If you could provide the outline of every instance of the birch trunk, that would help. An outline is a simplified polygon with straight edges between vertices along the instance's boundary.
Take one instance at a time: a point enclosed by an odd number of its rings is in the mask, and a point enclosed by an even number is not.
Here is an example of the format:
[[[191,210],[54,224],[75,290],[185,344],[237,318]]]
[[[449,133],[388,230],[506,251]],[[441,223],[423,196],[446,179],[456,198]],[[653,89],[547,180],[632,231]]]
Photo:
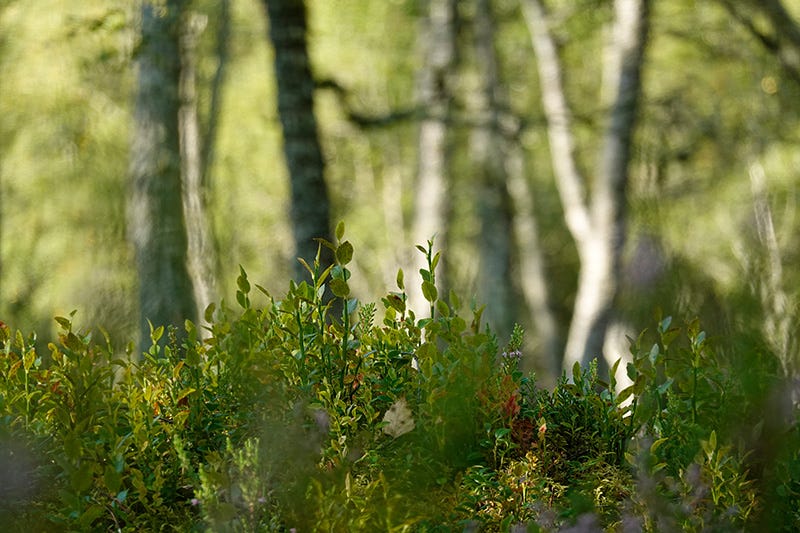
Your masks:
[[[215,279],[216,252],[207,210],[206,196],[207,192],[203,184],[203,149],[198,116],[196,89],[196,43],[208,19],[197,14],[188,13],[182,27],[180,54],[181,69],[180,82],[180,104],[179,117],[180,145],[182,165],[183,201],[187,232],[188,267],[193,283],[195,301],[197,308],[196,317],[202,317],[206,308],[216,299]]]
[[[423,245],[435,236],[435,247],[439,249],[446,248],[448,239],[447,230],[450,208],[449,199],[448,156],[448,121],[451,111],[451,92],[450,88],[453,66],[455,62],[455,27],[456,5],[455,0],[428,0],[428,13],[421,36],[421,42],[424,52],[424,62],[418,80],[419,99],[425,112],[419,131],[417,182],[415,189],[415,209],[412,232],[413,243]],[[416,283],[408,286],[409,306],[419,314],[429,307]],[[446,264],[443,260],[437,271],[437,281],[440,286],[446,282]],[[416,253],[413,263],[415,272],[425,267],[424,257]]]
[[[562,365],[563,370],[568,370],[577,362],[586,363],[593,358],[601,355],[619,281],[619,266],[625,232],[626,191],[628,180],[628,168],[638,100],[641,90],[641,74],[649,17],[649,0],[614,0],[614,24],[603,67],[603,92],[608,115],[590,198],[585,191],[586,179],[579,170],[575,155],[575,142],[571,127],[571,115],[564,91],[562,69],[555,42],[548,26],[546,13],[540,0],[525,0],[523,7],[538,62],[544,112],[548,121],[548,130],[553,167],[567,225],[576,243],[580,264],[577,293]]]

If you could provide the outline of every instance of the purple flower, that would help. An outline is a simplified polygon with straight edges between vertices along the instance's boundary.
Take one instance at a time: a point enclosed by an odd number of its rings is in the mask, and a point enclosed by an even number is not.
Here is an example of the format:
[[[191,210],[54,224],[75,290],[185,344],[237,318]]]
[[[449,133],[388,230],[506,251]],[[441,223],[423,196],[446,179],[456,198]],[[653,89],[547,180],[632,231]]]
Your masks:
[[[505,359],[512,359],[519,360],[522,356],[522,352],[519,350],[513,350],[515,351],[507,352],[503,352],[501,356]]]

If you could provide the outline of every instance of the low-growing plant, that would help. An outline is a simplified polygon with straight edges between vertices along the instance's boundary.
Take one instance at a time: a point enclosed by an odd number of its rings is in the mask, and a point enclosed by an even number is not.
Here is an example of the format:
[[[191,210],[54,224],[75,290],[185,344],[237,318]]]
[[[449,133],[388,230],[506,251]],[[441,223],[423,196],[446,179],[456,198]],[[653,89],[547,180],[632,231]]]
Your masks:
[[[427,306],[419,315],[407,305],[405,273],[399,269],[395,288],[377,303],[362,303],[350,290],[352,248],[339,224],[333,242],[319,241],[333,252],[334,263],[324,269],[318,257],[304,264],[309,279],[291,283],[280,299],[252,282],[241,268],[233,308],[222,302],[206,309],[204,327],[186,321],[182,332],[153,325],[150,346],[140,355],[73,328],[73,316],[56,318],[60,333],[44,355],[35,349],[36,339],[0,326],[0,474],[12,480],[0,488],[0,520],[23,530],[64,530],[301,531],[323,529],[335,531],[448,531],[458,529],[551,531],[563,527],[662,530],[796,530],[800,523],[800,437],[796,411],[787,410],[779,421],[764,418],[774,400],[745,391],[775,391],[780,382],[767,353],[746,357],[766,361],[742,377],[740,361],[715,349],[694,320],[682,335],[669,318],[659,319],[651,345],[646,332],[631,342],[630,387],[617,392],[614,364],[609,382],[602,381],[596,364],[574,368],[550,390],[539,389],[534,375],[519,371],[523,331],[517,326],[502,351],[497,337],[481,323],[482,307],[464,310],[458,294],[440,295],[436,273],[440,258],[431,241],[418,249],[426,259],[419,280]]]

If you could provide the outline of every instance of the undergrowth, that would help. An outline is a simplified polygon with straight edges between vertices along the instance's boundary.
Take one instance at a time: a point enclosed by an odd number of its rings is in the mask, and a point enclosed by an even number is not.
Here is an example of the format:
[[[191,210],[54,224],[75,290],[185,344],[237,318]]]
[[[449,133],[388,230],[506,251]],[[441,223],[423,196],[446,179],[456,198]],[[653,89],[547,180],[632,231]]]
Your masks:
[[[429,307],[421,317],[408,308],[403,271],[397,273],[396,288],[375,304],[354,299],[349,284],[353,248],[338,225],[335,243],[320,241],[334,252],[335,265],[305,264],[309,281],[290,283],[286,294],[277,299],[239,272],[235,309],[223,304],[208,308],[203,329],[188,321],[182,331],[152,327],[152,344],[143,355],[74,329],[72,317],[57,317],[60,333],[45,353],[36,352],[36,337],[0,327],[0,521],[14,531],[142,531],[147,530],[216,531],[549,531],[573,527],[577,530],[644,531],[758,530],[787,531],[800,530],[800,429],[773,359],[768,353],[741,354],[738,361],[720,356],[695,320],[678,329],[667,316],[632,342],[626,372],[633,384],[621,391],[613,379],[602,380],[595,364],[563,376],[552,391],[537,387],[535,375],[519,372],[523,333],[519,326],[503,345],[481,321],[482,308],[465,309],[457,294],[439,295],[435,274],[440,256],[427,242],[421,288]]]

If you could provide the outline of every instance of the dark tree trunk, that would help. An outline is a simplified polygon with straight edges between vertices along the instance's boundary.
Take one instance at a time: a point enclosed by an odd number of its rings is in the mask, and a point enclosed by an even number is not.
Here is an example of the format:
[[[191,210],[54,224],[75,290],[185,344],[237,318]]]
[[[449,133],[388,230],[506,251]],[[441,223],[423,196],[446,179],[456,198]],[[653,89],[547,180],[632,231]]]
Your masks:
[[[149,346],[149,320],[155,325],[173,325],[181,327],[185,319],[196,319],[193,288],[187,265],[187,236],[183,210],[181,178],[181,159],[179,139],[179,96],[180,66],[179,43],[181,19],[185,3],[181,0],[168,0],[163,10],[144,3],[141,13],[141,42],[137,59],[139,71],[130,169],[131,189],[129,206],[129,233],[135,252],[139,284],[139,300],[141,323],[141,349]]]
[[[489,0],[478,0],[474,21],[475,35],[476,64],[482,85],[476,96],[478,123],[472,134],[472,156],[477,177],[477,208],[481,226],[479,244],[479,276],[478,297],[487,305],[484,317],[501,339],[508,338],[512,330],[518,306],[512,272],[514,240],[512,206],[507,185],[505,146],[499,123],[499,109],[503,94],[498,71],[493,14]]]
[[[305,3],[301,0],[264,0],[269,20],[269,33],[274,49],[274,64],[277,87],[278,110],[283,131],[285,155],[291,181],[291,215],[296,255],[311,262],[317,254],[318,244],[313,240],[319,236],[330,240],[330,203],[324,175],[324,164],[314,112],[314,82],[310,68],[306,39],[307,25]],[[298,280],[306,277],[305,270],[295,261],[294,275]],[[331,260],[324,248],[323,264]]]

